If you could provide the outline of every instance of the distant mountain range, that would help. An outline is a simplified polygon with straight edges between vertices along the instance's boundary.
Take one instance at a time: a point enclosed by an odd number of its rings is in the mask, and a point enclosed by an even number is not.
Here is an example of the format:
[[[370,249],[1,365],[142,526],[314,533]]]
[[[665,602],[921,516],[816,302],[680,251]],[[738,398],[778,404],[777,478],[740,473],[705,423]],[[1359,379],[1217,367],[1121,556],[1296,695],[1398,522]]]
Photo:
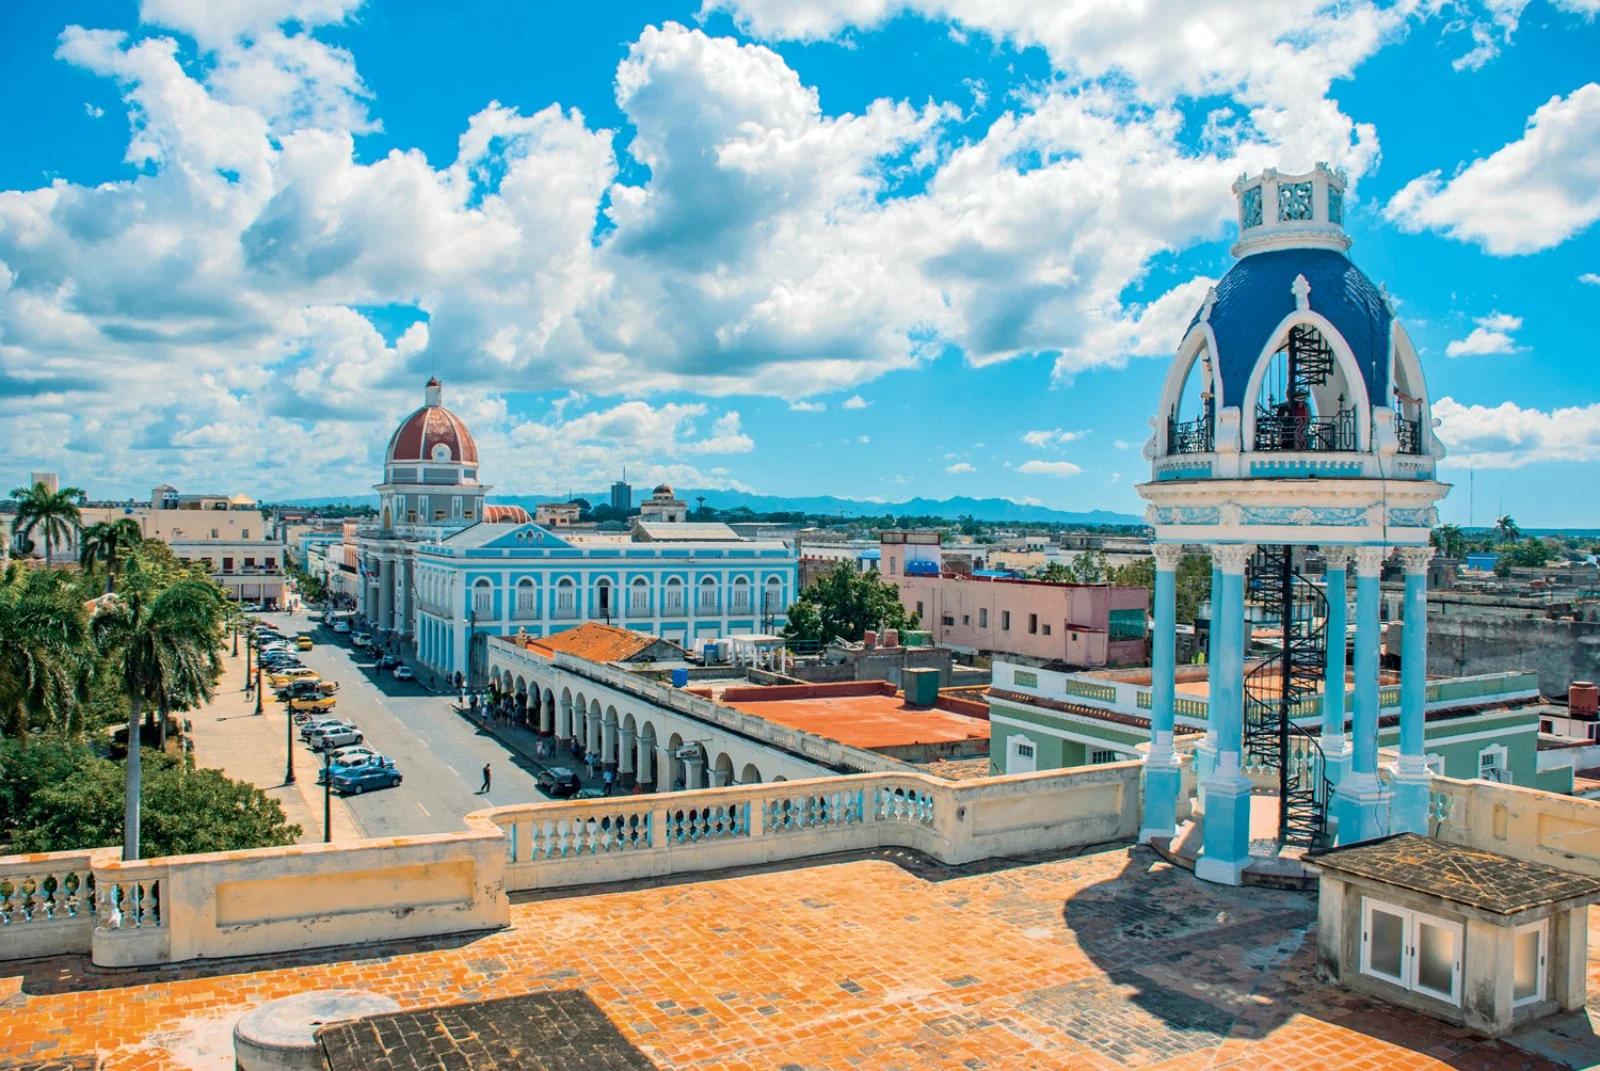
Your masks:
[[[849,517],[898,516],[936,516],[951,519],[969,515],[980,521],[1001,522],[1103,525],[1142,525],[1142,516],[1096,509],[1083,512],[1065,511],[1015,502],[1004,498],[975,498],[963,496],[944,499],[914,498],[898,502],[875,502],[823,495],[791,497],[708,489],[678,489],[677,496],[696,509],[702,496],[707,507],[725,511],[743,506],[759,513],[798,512]],[[286,504],[308,507],[333,504],[377,505],[377,495],[298,499]],[[562,496],[518,495],[491,495],[491,503],[523,505],[531,514],[536,503],[560,500]],[[574,495],[597,505],[609,502],[608,490]],[[648,488],[635,488],[635,505],[648,494]]]

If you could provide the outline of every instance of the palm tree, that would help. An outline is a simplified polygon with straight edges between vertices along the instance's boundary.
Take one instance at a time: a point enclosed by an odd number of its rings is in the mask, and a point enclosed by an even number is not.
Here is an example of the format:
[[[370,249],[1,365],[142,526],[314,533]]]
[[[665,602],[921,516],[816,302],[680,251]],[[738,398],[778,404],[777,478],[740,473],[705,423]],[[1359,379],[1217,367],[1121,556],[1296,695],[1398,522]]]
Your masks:
[[[1510,515],[1503,515],[1495,523],[1494,528],[1503,542],[1515,543],[1521,538],[1521,530]]]
[[[37,528],[42,532],[46,549],[45,562],[50,565],[54,546],[58,542],[67,542],[80,527],[81,515],[79,504],[85,495],[81,489],[69,487],[53,492],[41,481],[30,487],[15,488],[10,494],[17,504],[17,512],[13,524],[13,533],[29,539]]]
[[[124,860],[139,859],[141,761],[140,756],[140,726],[146,704],[162,712],[163,732],[166,710],[186,708],[211,699],[220,665],[218,654],[224,610],[222,595],[211,582],[184,578],[155,593],[135,558],[130,561],[121,603],[95,620],[109,643],[119,649],[124,690],[129,700],[128,743],[126,772]]]
[[[60,573],[28,570],[13,562],[0,582],[0,733],[26,738],[34,721],[72,725],[78,708],[80,672],[88,657],[86,617],[75,593]]]
[[[1464,532],[1456,524],[1443,524],[1432,532],[1431,542],[1446,558],[1460,558],[1466,546],[1467,541]]]
[[[97,522],[81,531],[80,566],[88,571],[96,560],[104,561],[106,568],[106,594],[112,593],[119,558],[123,551],[135,549],[142,540],[142,534],[137,522],[130,518],[125,517],[113,522]]]

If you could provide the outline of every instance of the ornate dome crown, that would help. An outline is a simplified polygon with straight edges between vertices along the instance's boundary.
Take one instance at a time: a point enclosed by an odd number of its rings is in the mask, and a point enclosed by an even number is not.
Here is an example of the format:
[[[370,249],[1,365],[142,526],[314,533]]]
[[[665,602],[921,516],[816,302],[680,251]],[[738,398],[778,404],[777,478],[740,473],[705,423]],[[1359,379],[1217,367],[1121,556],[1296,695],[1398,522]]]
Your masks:
[[[476,464],[478,460],[476,443],[462,420],[442,405],[442,386],[436,378],[430,378],[425,387],[425,404],[402,421],[389,442],[386,455],[387,464],[430,463]]]

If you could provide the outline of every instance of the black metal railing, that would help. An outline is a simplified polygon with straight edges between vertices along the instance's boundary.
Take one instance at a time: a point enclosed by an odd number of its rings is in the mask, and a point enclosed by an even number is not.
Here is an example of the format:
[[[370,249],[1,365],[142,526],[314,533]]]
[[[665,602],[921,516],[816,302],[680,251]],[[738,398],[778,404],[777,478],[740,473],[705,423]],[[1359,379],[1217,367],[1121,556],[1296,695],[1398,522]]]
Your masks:
[[[1342,408],[1332,417],[1318,417],[1308,411],[1296,411],[1292,408],[1280,405],[1272,408],[1257,408],[1253,449],[1260,451],[1329,452],[1350,452],[1358,449],[1356,414],[1354,408]]]
[[[1188,421],[1178,421],[1175,414],[1169,416],[1167,442],[1169,455],[1213,452],[1215,439],[1214,422],[1211,414],[1207,413]]]
[[[1398,415],[1395,422],[1400,454],[1419,455],[1423,453],[1423,442],[1422,429],[1420,420],[1411,420]]]

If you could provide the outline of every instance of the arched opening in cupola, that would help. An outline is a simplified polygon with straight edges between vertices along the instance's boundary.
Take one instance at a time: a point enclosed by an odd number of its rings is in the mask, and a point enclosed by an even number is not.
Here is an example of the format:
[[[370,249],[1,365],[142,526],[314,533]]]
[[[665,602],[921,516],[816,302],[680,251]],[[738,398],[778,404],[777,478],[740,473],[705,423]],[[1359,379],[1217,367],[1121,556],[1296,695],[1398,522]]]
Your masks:
[[[1251,445],[1254,450],[1306,452],[1353,451],[1360,449],[1357,412],[1345,372],[1331,341],[1313,324],[1297,323],[1290,326],[1275,352],[1266,358],[1265,367],[1257,371],[1257,385],[1254,394],[1254,431]]]
[[[1170,394],[1165,419],[1165,454],[1208,453],[1215,450],[1216,416],[1218,404],[1214,363],[1208,342],[1201,336],[1195,335],[1196,341],[1186,363],[1180,364],[1183,380]]]

